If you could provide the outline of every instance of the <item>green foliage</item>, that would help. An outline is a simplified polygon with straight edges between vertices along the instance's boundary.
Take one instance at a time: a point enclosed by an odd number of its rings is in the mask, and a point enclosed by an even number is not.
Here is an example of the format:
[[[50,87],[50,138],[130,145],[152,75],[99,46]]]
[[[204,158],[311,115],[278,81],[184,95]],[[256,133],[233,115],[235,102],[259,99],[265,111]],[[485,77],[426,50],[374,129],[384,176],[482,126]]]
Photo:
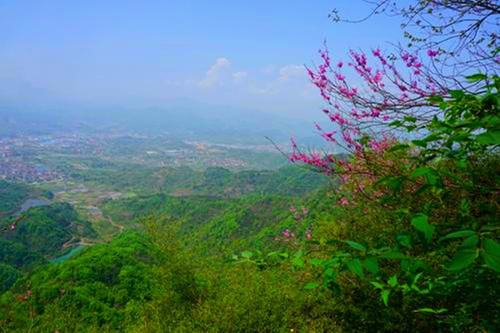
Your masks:
[[[16,224],[15,230],[4,233],[3,237],[7,240],[18,242],[31,251],[33,251],[45,256],[55,256],[63,249],[63,245],[74,238],[85,237],[96,237],[96,233],[88,222],[81,219],[71,205],[64,203],[58,203],[48,206],[32,208],[26,212]],[[3,222],[7,230],[12,220],[7,220]]]
[[[14,268],[13,266],[1,263],[0,264],[0,295],[11,287],[20,276],[21,275],[19,271]]]
[[[380,310],[372,300],[375,293],[387,311],[375,320],[377,327],[390,331],[389,321],[405,317],[408,321],[398,329],[426,331],[444,330],[459,331],[486,331],[499,326],[499,310],[495,303],[499,296],[500,249],[498,234],[500,217],[498,196],[499,180],[499,161],[498,150],[500,130],[500,80],[497,76],[490,79],[478,74],[468,78],[476,82],[494,82],[483,86],[481,93],[473,94],[463,91],[452,91],[449,97],[434,96],[429,100],[441,108],[444,116],[416,126],[413,117],[391,125],[406,129],[413,134],[424,132],[425,136],[408,144],[397,144],[387,151],[384,160],[391,160],[392,166],[384,175],[375,165],[370,166],[381,175],[372,187],[385,195],[359,202],[344,213],[340,209],[335,224],[321,223],[321,235],[332,234],[334,239],[325,238],[317,244],[303,245],[321,256],[310,259],[312,271],[322,277],[324,287],[336,292],[343,292],[343,299],[355,293],[364,295],[357,306],[368,314]],[[345,304],[344,316],[350,316],[349,304]]]
[[[30,191],[28,186],[19,184],[10,183],[4,180],[0,180],[0,214],[6,215],[8,213],[12,212],[18,208],[29,196]]]
[[[152,299],[155,283],[153,279],[153,267],[156,259],[151,243],[144,237],[134,233],[125,233],[108,245],[98,245],[63,263],[46,266],[40,269],[31,276],[17,282],[16,287],[0,298],[0,324],[4,329],[16,331],[30,330],[35,332],[72,331],[122,331],[127,323],[126,318],[135,318],[140,309],[140,304]],[[29,295],[26,299],[21,295]]]
[[[49,332],[53,331],[212,332],[439,331],[492,331],[499,326],[500,311],[495,303],[500,295],[500,266],[498,180],[498,79],[494,78],[478,96],[456,90],[446,97],[433,96],[429,101],[442,107],[443,115],[422,126],[412,116],[392,125],[407,129],[413,139],[424,133],[419,139],[394,145],[381,157],[392,166],[386,169],[372,164],[378,178],[371,189],[381,194],[346,207],[335,205],[336,195],[324,187],[329,181],[300,168],[284,168],[277,171],[230,171],[223,168],[207,168],[202,171],[188,168],[136,168],[93,160],[73,176],[88,182],[102,182],[118,189],[145,189],[139,196],[99,202],[104,215],[137,232],[126,231],[110,243],[84,247],[71,257],[48,265],[45,259],[64,254],[64,244],[97,235],[70,205],[59,204],[29,209],[15,228],[0,237],[0,293],[0,327],[7,331]],[[290,205],[310,211],[299,219],[290,213]],[[0,223],[6,231],[14,219],[5,218]],[[483,75],[469,78],[481,84]],[[293,230],[293,236],[283,234],[284,229]]]
[[[45,262],[44,258],[39,253],[32,251],[25,247],[22,243],[1,238],[0,239],[0,263],[8,264],[14,266],[18,268],[30,268],[34,266]]]
[[[34,198],[41,197],[51,198],[52,196],[51,192],[37,190],[27,185],[19,183],[14,183],[3,180],[0,180],[0,218],[7,216],[16,212],[20,208],[24,201],[30,198]]]

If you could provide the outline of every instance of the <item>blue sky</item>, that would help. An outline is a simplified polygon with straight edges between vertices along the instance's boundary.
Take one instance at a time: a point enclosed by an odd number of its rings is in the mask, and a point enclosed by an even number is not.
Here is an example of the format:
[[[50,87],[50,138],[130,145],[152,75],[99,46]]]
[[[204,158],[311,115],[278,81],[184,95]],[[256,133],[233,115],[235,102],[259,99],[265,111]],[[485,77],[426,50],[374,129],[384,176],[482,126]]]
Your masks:
[[[326,39],[333,54],[342,56],[351,48],[389,47],[388,42],[402,40],[398,20],[386,16],[376,17],[362,24],[335,24],[327,17],[330,10],[337,8],[348,17],[359,18],[370,10],[362,0],[317,0],[189,1],[157,1],[91,0],[79,1],[57,0],[0,0],[0,97],[8,100],[46,98],[52,101],[101,105],[161,106],[182,103],[224,105],[300,115],[308,115],[322,104],[305,76],[303,64],[313,64],[317,59],[317,51]]]

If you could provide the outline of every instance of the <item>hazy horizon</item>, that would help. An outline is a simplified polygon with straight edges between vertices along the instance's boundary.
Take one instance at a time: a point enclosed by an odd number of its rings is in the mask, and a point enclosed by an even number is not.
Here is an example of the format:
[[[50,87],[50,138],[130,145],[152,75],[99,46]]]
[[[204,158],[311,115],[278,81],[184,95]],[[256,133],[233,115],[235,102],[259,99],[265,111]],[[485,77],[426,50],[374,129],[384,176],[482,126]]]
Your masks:
[[[326,39],[332,52],[344,55],[350,47],[361,48],[389,47],[373,37],[383,35],[386,40],[401,40],[399,23],[387,16],[377,17],[360,25],[335,25],[327,15],[334,4],[330,1],[319,1],[312,6],[308,3],[291,3],[283,1],[250,3],[222,1],[199,3],[188,1],[160,2],[117,1],[73,3],[62,1],[0,1],[0,30],[2,34],[2,51],[0,55],[0,115],[23,112],[61,115],[71,109],[84,113],[88,110],[139,112],[151,108],[169,110],[181,108],[208,117],[220,118],[234,111],[233,116],[244,114],[247,119],[267,118],[261,114],[273,114],[281,119],[307,120],[308,124],[321,119],[321,100],[305,74],[304,65],[313,65],[318,58],[317,51]],[[355,6],[341,4],[340,10],[347,15],[361,18],[364,14]]]

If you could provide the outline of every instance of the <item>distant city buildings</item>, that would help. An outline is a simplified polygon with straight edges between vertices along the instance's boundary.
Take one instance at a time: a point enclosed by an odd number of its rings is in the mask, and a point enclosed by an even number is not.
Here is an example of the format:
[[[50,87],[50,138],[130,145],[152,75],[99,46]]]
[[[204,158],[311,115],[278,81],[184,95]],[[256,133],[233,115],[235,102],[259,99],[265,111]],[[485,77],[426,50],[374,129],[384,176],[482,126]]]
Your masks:
[[[0,179],[35,183],[55,181],[71,178],[74,171],[79,172],[87,168],[94,169],[114,165],[118,163],[133,164],[146,167],[191,166],[198,168],[213,167],[222,167],[232,169],[238,169],[251,168],[247,158],[243,158],[249,151],[260,152],[269,152],[276,147],[269,146],[212,144],[208,142],[183,141],[176,138],[158,137],[149,137],[144,135],[107,133],[90,135],[70,133],[66,134],[31,136],[21,136],[6,138],[0,138]],[[85,163],[94,163],[86,168]]]

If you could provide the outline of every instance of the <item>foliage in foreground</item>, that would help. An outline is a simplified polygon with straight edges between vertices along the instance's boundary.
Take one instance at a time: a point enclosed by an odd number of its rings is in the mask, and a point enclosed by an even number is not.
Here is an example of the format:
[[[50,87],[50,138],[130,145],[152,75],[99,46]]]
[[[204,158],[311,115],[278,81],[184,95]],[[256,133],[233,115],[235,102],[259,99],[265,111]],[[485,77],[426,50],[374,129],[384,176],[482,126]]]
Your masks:
[[[402,96],[377,100],[373,97],[359,95],[356,89],[350,89],[343,75],[331,67],[328,52],[322,52],[323,62],[316,74],[310,71],[310,76],[333,111],[323,110],[340,127],[345,145],[353,151],[348,160],[339,160],[330,155],[304,154],[295,145],[290,160],[304,162],[333,177],[339,177],[343,183],[338,194],[338,204],[347,208],[343,217],[320,226],[319,240],[309,241],[299,253],[301,267],[306,259],[322,277],[322,286],[343,295],[357,296],[356,306],[351,299],[345,306],[368,320],[349,327],[364,330],[376,327],[383,331],[396,329],[391,323],[406,321],[399,329],[470,331],[495,330],[500,313],[496,301],[499,297],[500,247],[498,232],[500,219],[498,193],[500,188],[498,148],[500,144],[500,77],[477,74],[465,78],[475,87],[475,91],[436,89],[428,83],[429,92],[421,89],[421,64],[416,56],[404,52],[401,58],[414,73],[414,81],[405,82],[402,74],[389,64],[378,49],[372,54],[383,63],[382,70],[371,70],[363,53],[351,52],[354,67],[376,94],[384,96],[383,83],[388,81],[402,92]],[[364,125],[378,122],[382,114],[383,121],[394,120],[386,124],[379,124],[381,131],[388,127],[395,133],[408,132],[397,140],[394,136],[367,130]],[[337,142],[332,133],[319,128],[327,141]],[[377,314],[378,307],[373,301],[376,296],[385,309],[383,315]],[[355,107],[351,113],[342,110],[348,104]],[[326,80],[327,69],[336,79]],[[318,288],[321,284],[312,282],[307,287]],[[301,256],[311,250],[313,255]],[[350,310],[343,317],[351,317]],[[387,75],[386,68],[394,69]],[[431,58],[438,54],[429,52]],[[416,98],[407,99],[412,93]],[[339,107],[337,100],[345,104]]]

